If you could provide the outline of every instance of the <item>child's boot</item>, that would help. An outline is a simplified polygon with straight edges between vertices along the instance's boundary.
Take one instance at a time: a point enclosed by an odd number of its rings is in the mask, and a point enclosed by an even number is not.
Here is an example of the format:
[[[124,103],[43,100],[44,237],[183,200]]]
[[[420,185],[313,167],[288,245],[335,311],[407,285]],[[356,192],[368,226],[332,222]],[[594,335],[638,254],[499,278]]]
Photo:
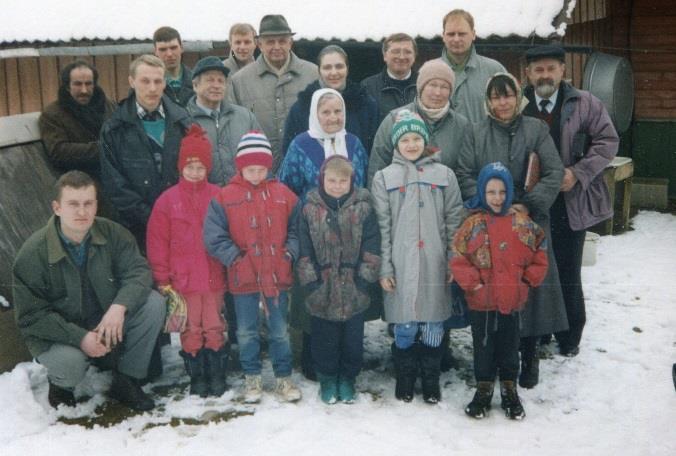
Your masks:
[[[263,389],[262,386],[262,379],[261,375],[245,375],[244,403],[257,403],[261,401]]]
[[[280,401],[287,402],[297,402],[302,398],[302,394],[300,390],[291,379],[291,376],[285,377],[278,377],[276,380],[275,394]]]
[[[350,404],[354,403],[356,395],[355,386],[355,379],[347,377],[340,376],[338,380],[338,395],[341,401],[346,404]]]
[[[515,381],[501,381],[501,397],[502,399],[501,406],[508,418],[515,420],[522,420],[525,416],[525,412],[520,401],[517,391]]]
[[[481,381],[477,385],[477,389],[471,402],[465,407],[465,413],[469,416],[477,419],[481,419],[487,416],[491,406],[494,388],[494,381],[489,382]]]
[[[446,347],[442,345],[438,347],[430,347],[423,344],[419,347],[420,359],[420,365],[423,395],[424,401],[431,404],[436,404],[441,400],[440,383],[439,385],[440,375],[440,367],[442,355]]]
[[[393,342],[392,347],[393,357],[395,366],[396,376],[395,397],[406,402],[411,402],[414,396],[414,387],[417,375],[417,358],[416,354],[417,344],[405,349],[399,349]]]
[[[218,397],[224,394],[227,389],[226,378],[226,373],[228,354],[225,348],[216,351],[209,349],[204,350],[206,361],[207,372],[209,391],[210,395]]]
[[[336,403],[338,399],[338,377],[334,375],[327,375],[317,372],[317,378],[320,384],[320,397],[323,402],[330,405]]]
[[[183,359],[185,367],[187,372],[190,377],[190,394],[199,396],[205,399],[208,395],[209,391],[206,374],[204,350],[199,350],[195,356],[183,351],[178,352]]]

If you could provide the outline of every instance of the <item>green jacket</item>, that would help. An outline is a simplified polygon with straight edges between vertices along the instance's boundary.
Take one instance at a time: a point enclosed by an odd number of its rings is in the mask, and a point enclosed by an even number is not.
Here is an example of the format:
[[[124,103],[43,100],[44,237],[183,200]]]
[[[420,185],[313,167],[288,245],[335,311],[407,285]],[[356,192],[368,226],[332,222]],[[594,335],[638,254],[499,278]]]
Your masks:
[[[63,247],[56,226],[56,219],[53,215],[46,225],[30,237],[19,250],[13,266],[13,297],[16,323],[32,355],[37,356],[47,350],[54,342],[78,347],[87,330],[80,325],[82,301],[80,275],[77,267]],[[126,306],[128,314],[144,304],[151,292],[152,276],[146,261],[140,254],[133,236],[122,226],[106,219],[97,217],[90,231],[91,235],[87,265],[87,273],[93,289],[104,313],[114,303]]]

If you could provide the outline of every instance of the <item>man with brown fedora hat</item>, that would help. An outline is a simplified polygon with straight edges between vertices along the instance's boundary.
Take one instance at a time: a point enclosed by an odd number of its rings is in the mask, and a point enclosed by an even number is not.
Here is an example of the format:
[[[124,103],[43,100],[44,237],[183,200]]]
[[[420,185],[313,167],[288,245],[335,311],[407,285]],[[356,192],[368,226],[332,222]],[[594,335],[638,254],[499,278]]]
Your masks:
[[[228,101],[247,108],[253,112],[272,146],[274,163],[271,171],[275,174],[286,151],[281,151],[281,143],[285,121],[291,107],[296,101],[298,93],[317,79],[318,71],[316,64],[300,59],[291,51],[294,34],[283,15],[266,15],[261,20],[256,42],[261,53],[254,63],[243,68],[230,79],[227,94]]]

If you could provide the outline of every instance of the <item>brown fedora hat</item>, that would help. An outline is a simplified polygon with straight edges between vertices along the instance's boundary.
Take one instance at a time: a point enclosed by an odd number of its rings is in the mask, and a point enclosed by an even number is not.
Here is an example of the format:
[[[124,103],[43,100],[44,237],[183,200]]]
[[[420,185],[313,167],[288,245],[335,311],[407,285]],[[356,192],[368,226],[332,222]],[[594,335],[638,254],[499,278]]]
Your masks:
[[[285,35],[294,35],[283,15],[274,15],[266,15],[261,19],[258,36]]]

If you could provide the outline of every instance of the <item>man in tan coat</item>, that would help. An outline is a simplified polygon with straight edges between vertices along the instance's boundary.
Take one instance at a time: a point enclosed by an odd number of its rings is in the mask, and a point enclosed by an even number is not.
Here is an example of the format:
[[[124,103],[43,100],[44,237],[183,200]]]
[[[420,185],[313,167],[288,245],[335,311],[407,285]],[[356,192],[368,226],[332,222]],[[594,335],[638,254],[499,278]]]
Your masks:
[[[318,69],[315,64],[298,58],[291,50],[293,42],[293,33],[282,15],[267,15],[262,18],[256,40],[261,53],[255,62],[242,69],[230,79],[227,94],[228,101],[244,107],[253,112],[272,146],[273,152],[273,165],[272,172],[276,173],[286,151],[281,150],[281,145],[286,117],[292,105],[296,102],[298,93],[317,79]]]

